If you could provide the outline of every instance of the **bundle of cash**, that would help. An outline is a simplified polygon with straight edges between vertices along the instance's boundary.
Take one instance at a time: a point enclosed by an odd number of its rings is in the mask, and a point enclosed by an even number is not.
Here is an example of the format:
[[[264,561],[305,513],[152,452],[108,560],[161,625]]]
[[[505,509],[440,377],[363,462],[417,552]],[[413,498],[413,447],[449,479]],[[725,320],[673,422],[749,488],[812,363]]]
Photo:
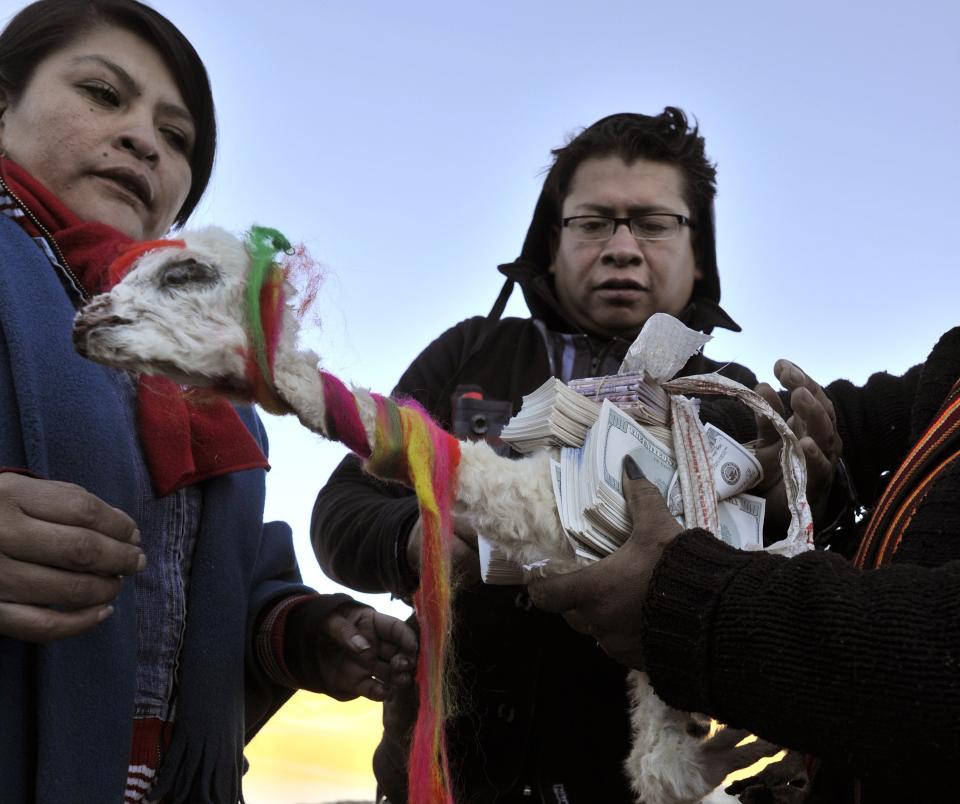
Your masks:
[[[667,500],[672,512],[683,523],[676,464],[669,439],[633,419],[608,400],[604,400],[598,420],[589,431],[582,448],[566,447],[560,450],[560,459],[552,463],[552,476],[560,520],[578,554],[587,559],[599,558],[616,550],[629,536],[631,524],[623,495],[621,469],[624,457],[630,455]],[[705,428],[710,448],[710,460],[719,501],[720,537],[734,547],[761,546],[765,500],[743,492],[759,481],[762,475],[759,463],[749,450],[709,423]]]
[[[583,444],[587,431],[596,421],[600,412],[600,403],[607,399],[638,421],[655,428],[660,436],[669,439],[669,396],[659,385],[644,379],[641,373],[577,379],[566,384],[556,378],[551,378],[533,392],[523,398],[521,409],[502,430],[500,437],[519,453],[529,453],[545,447],[579,446]]]
[[[586,397],[599,403],[606,399],[640,422],[665,427],[669,425],[670,408],[668,394],[660,385],[646,378],[643,373],[633,373],[578,379],[570,382],[568,387]]]
[[[572,390],[559,379],[551,378],[531,394],[524,396],[521,409],[501,431],[500,438],[521,453],[529,453],[548,446],[578,446],[582,444],[588,430],[598,418],[600,411],[599,404]]]

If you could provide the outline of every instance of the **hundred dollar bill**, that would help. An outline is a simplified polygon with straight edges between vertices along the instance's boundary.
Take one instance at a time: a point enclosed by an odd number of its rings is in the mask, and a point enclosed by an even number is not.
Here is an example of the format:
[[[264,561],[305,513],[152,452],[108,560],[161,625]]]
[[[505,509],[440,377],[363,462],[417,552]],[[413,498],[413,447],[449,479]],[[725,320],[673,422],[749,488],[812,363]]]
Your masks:
[[[709,449],[708,456],[712,469],[713,482],[718,500],[726,500],[754,487],[763,477],[761,465],[749,449],[715,426],[708,423],[704,427]],[[683,512],[683,504],[678,472],[671,480],[666,497],[670,511],[676,516]]]
[[[759,549],[763,546],[762,535],[763,523],[765,512],[765,499],[749,494],[741,494],[718,503],[719,536],[726,543],[738,549]]]
[[[760,463],[750,451],[726,433],[710,423],[703,427],[709,446],[708,456],[713,470],[714,482],[718,499],[723,500],[737,495],[755,486],[764,477]]]
[[[623,459],[628,454],[634,459],[644,474],[665,496],[676,469],[672,448],[652,436],[648,430],[621,411],[606,399],[596,426],[598,432],[598,443],[602,444],[599,457],[600,479],[605,487],[622,499],[623,495],[621,476]]]

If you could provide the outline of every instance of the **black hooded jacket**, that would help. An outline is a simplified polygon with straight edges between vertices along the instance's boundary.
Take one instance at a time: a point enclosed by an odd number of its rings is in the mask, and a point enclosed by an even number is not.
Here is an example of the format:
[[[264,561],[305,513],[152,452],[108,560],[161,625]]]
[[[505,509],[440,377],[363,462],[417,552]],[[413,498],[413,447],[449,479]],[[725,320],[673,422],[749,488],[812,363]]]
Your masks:
[[[631,743],[624,668],[605,655],[591,639],[570,629],[561,617],[533,609],[523,586],[482,586],[460,589],[455,600],[454,648],[457,658],[458,714],[447,729],[457,802],[549,802],[553,804],[634,804],[622,767]],[[519,260],[499,267],[508,280],[490,316],[467,319],[446,331],[424,350],[402,376],[393,394],[416,398],[443,426],[460,437],[484,437],[494,442],[503,424],[520,408],[521,400],[553,374],[560,376],[559,355],[574,357],[565,366],[575,377],[615,373],[631,341],[622,338],[598,339],[578,331],[559,307],[548,270],[550,226],[540,200]],[[406,562],[406,542],[419,510],[411,491],[365,475],[354,455],[342,461],[316,499],[311,531],[318,562],[331,578],[353,589],[408,598],[418,582]],[[373,759],[380,791],[394,804],[406,801],[406,750],[416,711],[415,693],[388,701],[384,710],[384,736]],[[720,293],[715,261],[709,261],[680,320],[707,333],[716,326],[740,329],[719,306]],[[754,420],[739,407],[719,405],[709,419],[743,441],[750,438]],[[698,354],[689,361],[682,374],[719,371],[751,387],[757,382],[750,370],[736,364],[721,365]],[[514,282],[520,286],[533,317],[499,319]],[[480,391],[482,399],[452,397],[461,385]]]

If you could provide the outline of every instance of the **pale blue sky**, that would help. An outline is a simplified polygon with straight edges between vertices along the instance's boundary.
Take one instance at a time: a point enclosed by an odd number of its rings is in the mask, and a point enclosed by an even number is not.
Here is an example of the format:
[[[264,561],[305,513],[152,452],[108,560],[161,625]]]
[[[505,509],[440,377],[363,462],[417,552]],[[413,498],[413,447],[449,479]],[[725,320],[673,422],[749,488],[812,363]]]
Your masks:
[[[720,334],[706,349],[711,356],[745,363],[767,380],[776,357],[789,356],[821,379],[863,379],[875,369],[899,372],[925,357],[938,335],[958,322],[955,244],[960,207],[956,133],[960,127],[960,4],[945,2],[602,2],[337,2],[159,0],[154,4],[184,30],[208,65],[217,101],[222,143],[211,188],[192,223],[216,223],[239,231],[254,221],[278,227],[329,267],[321,309],[325,325],[311,339],[330,371],[385,393],[429,340],[462,318],[487,312],[501,284],[495,266],[517,255],[552,147],[601,116],[618,111],[656,112],[669,103],[696,115],[718,168],[718,242],[724,305],[745,330],[739,335]],[[312,500],[344,448],[323,444],[293,421],[266,417],[272,440],[269,515],[292,523],[306,579],[324,589],[332,588],[315,567],[306,532]],[[21,4],[1,0],[0,11],[5,18]],[[519,292],[509,311],[524,314]]]

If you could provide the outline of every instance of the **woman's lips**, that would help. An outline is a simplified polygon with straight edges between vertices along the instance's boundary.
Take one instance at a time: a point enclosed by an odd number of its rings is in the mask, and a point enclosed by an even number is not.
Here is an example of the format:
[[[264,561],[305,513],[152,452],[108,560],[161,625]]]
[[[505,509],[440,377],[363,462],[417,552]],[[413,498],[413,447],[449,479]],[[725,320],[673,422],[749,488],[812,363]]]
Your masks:
[[[118,187],[127,194],[131,195],[147,208],[151,208],[153,195],[152,187],[147,179],[136,172],[123,168],[114,168],[97,171],[94,175]]]

